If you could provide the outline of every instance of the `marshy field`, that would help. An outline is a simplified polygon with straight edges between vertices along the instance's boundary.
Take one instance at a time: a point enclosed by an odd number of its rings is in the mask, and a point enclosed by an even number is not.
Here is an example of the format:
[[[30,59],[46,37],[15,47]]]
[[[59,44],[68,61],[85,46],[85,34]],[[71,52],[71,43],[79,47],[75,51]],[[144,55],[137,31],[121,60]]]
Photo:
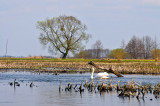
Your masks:
[[[155,62],[155,60],[144,60],[146,59],[138,60],[122,60],[120,61],[112,59],[113,60],[105,59],[37,59],[19,58],[0,58],[0,69],[24,69],[33,70],[41,72],[48,72],[52,73],[59,72],[57,73],[81,72],[89,72],[90,68],[92,67],[88,65],[89,60],[90,61],[92,61],[95,63],[99,66],[107,69],[111,68],[116,71],[117,71],[122,74],[160,74],[160,61]],[[102,71],[104,70],[96,70],[96,72]]]
[[[152,106],[150,105],[159,106],[160,104],[160,67],[160,62],[156,62],[153,60],[120,60],[122,61],[103,59],[101,60],[95,59],[42,59],[8,58],[1,58],[0,61],[0,105],[5,106],[21,106],[19,105],[28,106],[28,105],[33,106],[82,106],[80,105],[86,106],[90,105],[95,106],[99,105],[100,106],[104,105],[115,106],[119,105],[120,106]],[[109,79],[101,80],[103,79],[95,79],[91,80],[90,76],[90,70],[91,66],[87,62],[92,61],[97,65],[106,69],[112,68],[112,69],[120,73],[125,77],[118,77],[111,73],[109,73]],[[94,75],[95,76],[99,72],[104,71],[102,70],[96,69]]]

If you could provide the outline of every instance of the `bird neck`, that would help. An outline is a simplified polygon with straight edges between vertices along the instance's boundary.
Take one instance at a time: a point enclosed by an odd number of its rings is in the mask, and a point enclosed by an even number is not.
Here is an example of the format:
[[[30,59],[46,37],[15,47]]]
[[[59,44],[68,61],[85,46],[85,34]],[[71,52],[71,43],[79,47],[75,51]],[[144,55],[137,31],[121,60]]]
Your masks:
[[[94,69],[92,67],[91,72],[91,79],[93,79]]]

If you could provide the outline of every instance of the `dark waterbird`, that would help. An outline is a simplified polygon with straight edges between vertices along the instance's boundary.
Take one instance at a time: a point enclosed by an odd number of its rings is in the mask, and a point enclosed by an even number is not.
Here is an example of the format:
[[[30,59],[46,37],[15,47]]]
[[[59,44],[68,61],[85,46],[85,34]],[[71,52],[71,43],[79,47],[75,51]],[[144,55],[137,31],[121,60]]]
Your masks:
[[[13,82],[9,82],[9,85],[12,86],[13,84]]]
[[[30,83],[30,87],[32,88],[34,86],[33,81]]]
[[[16,83],[16,79],[15,78],[13,82],[9,82],[10,87],[11,86],[14,85],[14,88],[16,86],[20,86],[20,85],[17,81]]]
[[[14,88],[16,86],[20,86],[20,85],[17,81],[16,83],[16,78],[14,81]]]
[[[55,74],[54,72],[53,75],[59,75],[59,74],[56,70]]]

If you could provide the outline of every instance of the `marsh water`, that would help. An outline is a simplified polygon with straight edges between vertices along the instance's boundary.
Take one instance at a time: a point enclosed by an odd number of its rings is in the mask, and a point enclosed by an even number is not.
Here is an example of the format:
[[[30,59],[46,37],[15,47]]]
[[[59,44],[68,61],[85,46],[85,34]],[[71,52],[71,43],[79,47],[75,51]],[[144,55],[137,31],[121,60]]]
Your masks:
[[[89,83],[91,81],[90,77],[90,73],[85,73],[81,74],[77,73],[69,74],[64,74],[54,75],[50,73],[42,73],[40,74],[32,72],[22,71],[7,71],[3,72],[0,72],[0,106],[102,106],[106,105],[111,106],[151,106],[160,106],[160,98],[156,99],[153,94],[146,94],[144,101],[143,99],[137,100],[135,96],[130,98],[126,97],[124,98],[118,97],[118,93],[116,91],[110,92],[105,92],[99,93],[98,91],[90,92],[86,89],[82,93],[73,91],[67,91],[67,93],[64,89],[66,85],[67,85],[69,81],[71,84],[78,84],[79,87],[81,83],[86,81],[86,79]],[[150,83],[154,86],[156,83],[160,82],[160,76],[146,75],[124,75],[124,77],[119,78],[112,74],[110,74],[110,77],[112,77],[104,82],[107,83],[113,78],[113,84],[116,84],[120,79],[120,84],[124,85],[123,84],[128,82],[134,79],[136,82],[144,84]],[[20,84],[20,86],[10,86],[9,83],[14,81],[15,78]],[[59,85],[61,81],[63,91],[59,92]],[[31,88],[29,85],[33,81],[34,85],[36,85]],[[102,82],[102,80],[94,79],[94,82]]]

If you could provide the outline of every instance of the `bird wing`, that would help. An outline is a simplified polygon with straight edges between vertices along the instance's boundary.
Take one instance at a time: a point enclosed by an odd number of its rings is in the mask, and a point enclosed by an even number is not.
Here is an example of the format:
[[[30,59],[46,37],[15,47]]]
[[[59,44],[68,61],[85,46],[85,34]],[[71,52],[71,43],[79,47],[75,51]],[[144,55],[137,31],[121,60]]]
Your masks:
[[[109,74],[105,72],[101,72],[97,74],[96,77],[100,77],[101,78],[109,76]]]

